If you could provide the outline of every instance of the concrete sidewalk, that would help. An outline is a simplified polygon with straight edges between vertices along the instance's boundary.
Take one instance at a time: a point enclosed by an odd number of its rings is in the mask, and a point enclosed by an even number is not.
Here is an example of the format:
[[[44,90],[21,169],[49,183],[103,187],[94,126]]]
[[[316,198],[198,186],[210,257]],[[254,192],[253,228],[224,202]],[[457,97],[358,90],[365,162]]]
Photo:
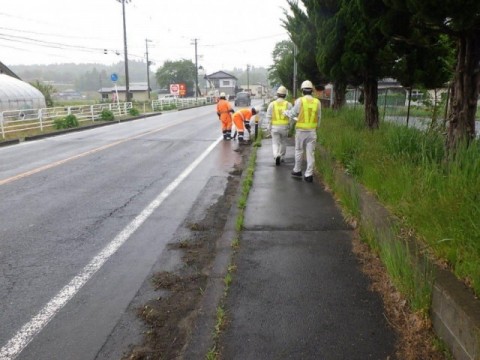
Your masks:
[[[293,139],[289,139],[286,161],[279,166],[275,166],[272,153],[271,140],[263,140],[262,147],[258,148],[255,174],[245,213],[244,229],[241,234],[240,248],[234,259],[237,269],[226,300],[226,310],[230,321],[221,338],[220,349],[223,359],[322,359],[394,359],[395,334],[386,322],[380,297],[369,289],[369,281],[362,272],[355,256],[352,252],[352,230],[345,222],[331,195],[324,190],[318,179],[311,183],[291,177],[294,156]]]

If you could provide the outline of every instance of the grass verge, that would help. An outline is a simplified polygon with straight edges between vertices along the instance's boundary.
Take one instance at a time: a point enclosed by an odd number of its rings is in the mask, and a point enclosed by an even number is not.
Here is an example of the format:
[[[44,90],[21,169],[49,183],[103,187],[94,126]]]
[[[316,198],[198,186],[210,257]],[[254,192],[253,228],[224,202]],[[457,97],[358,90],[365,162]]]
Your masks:
[[[389,210],[401,220],[402,227],[414,233],[414,237],[421,242],[423,248],[432,258],[448,267],[480,296],[480,226],[478,220],[480,216],[480,145],[479,141],[460,149],[453,160],[446,161],[442,135],[431,132],[422,132],[414,128],[400,127],[386,122],[382,123],[379,130],[371,131],[365,128],[362,113],[346,108],[338,113],[325,110],[319,134],[319,140],[332,156],[332,162],[339,163],[346,172],[375,195]],[[349,206],[351,213],[355,215],[355,197],[344,195],[340,198]],[[343,193],[354,192],[354,189],[343,189]],[[328,171],[323,171],[327,182],[329,176]]]
[[[240,233],[243,228],[244,220],[244,211],[246,207],[248,197],[253,181],[257,153],[257,149],[261,144],[262,137],[263,135],[261,129],[257,138],[252,144],[253,148],[249,158],[248,164],[246,169],[246,173],[241,186],[241,193],[237,204],[238,212],[236,220],[235,229],[238,232],[236,236],[232,241],[231,245],[235,253],[238,249],[240,245]],[[218,344],[221,333],[225,327],[227,320],[227,316],[224,303],[234,276],[236,270],[236,266],[233,262],[233,257],[227,269],[227,272],[224,278],[224,293],[219,305],[217,308],[216,321],[213,336],[214,345],[208,351],[205,358],[208,360],[215,360],[219,359],[219,348]]]

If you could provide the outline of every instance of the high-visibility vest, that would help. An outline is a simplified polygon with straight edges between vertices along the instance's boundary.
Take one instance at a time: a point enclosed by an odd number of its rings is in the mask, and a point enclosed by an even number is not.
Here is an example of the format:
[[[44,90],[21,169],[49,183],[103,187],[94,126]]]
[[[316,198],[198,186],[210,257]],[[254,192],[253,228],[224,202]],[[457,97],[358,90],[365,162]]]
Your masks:
[[[311,130],[317,127],[318,118],[317,114],[319,105],[319,99],[314,98],[301,97],[301,107],[296,126],[297,129]]]
[[[248,109],[242,109],[236,112],[235,112],[233,116],[240,116],[244,122],[250,120],[252,116],[252,114],[250,110]]]
[[[284,101],[278,102],[279,101],[274,101],[273,105],[271,123],[272,121],[272,125],[285,126],[289,124],[289,120],[288,119],[283,113],[287,109],[288,105],[288,101]]]

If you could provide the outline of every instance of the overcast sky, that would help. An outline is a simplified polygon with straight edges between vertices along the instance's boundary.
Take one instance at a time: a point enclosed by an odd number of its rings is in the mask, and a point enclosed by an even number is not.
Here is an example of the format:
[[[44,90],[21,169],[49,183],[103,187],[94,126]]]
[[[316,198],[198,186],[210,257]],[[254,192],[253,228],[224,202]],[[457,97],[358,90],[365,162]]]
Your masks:
[[[190,59],[195,63],[195,52],[194,39],[197,39],[198,66],[203,66],[209,74],[222,69],[245,68],[247,64],[266,67],[272,64],[271,53],[276,43],[289,38],[281,22],[285,19],[284,10],[289,8],[286,0],[134,0],[125,5],[129,60],[145,59],[146,39],[152,40],[148,44],[149,60],[154,63],[151,69],[156,70],[166,60]],[[26,64],[75,63],[100,63],[111,64],[123,60],[124,53],[122,9],[121,3],[115,0],[3,0],[0,9],[0,61],[8,66]],[[106,56],[103,49],[108,49]]]

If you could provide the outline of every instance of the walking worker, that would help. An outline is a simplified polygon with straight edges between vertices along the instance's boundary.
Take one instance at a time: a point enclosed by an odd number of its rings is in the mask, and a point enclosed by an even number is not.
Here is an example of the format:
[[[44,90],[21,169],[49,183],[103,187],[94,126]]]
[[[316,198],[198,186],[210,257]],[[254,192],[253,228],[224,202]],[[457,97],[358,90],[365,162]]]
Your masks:
[[[314,89],[312,81],[305,80],[301,85],[303,96],[297,99],[292,109],[285,111],[285,115],[296,121],[295,140],[295,164],[292,172],[292,176],[302,178],[302,165],[304,149],[305,148],[307,165],[304,175],[304,180],[308,182],[313,182],[313,174],[315,159],[314,155],[317,136],[316,130],[320,123],[321,119],[321,104],[319,100],[311,95]]]
[[[243,108],[237,111],[233,115],[233,121],[237,130],[238,134],[238,139],[240,143],[244,143],[244,130],[247,129],[250,136],[250,123],[251,117],[257,114],[256,108],[252,107],[251,109],[247,108]]]
[[[286,152],[286,140],[288,135],[290,119],[283,113],[292,108],[292,104],[285,100],[287,94],[287,90],[284,86],[280,86],[277,90],[276,94],[278,98],[270,103],[267,109],[266,117],[268,128],[272,138],[272,144],[273,156],[276,166],[279,166],[282,161],[283,163]]]
[[[217,114],[221,122],[221,126],[224,140],[231,140],[232,118],[231,114],[235,112],[229,102],[226,99],[226,95],[223,91],[220,95],[220,99],[217,103]]]

